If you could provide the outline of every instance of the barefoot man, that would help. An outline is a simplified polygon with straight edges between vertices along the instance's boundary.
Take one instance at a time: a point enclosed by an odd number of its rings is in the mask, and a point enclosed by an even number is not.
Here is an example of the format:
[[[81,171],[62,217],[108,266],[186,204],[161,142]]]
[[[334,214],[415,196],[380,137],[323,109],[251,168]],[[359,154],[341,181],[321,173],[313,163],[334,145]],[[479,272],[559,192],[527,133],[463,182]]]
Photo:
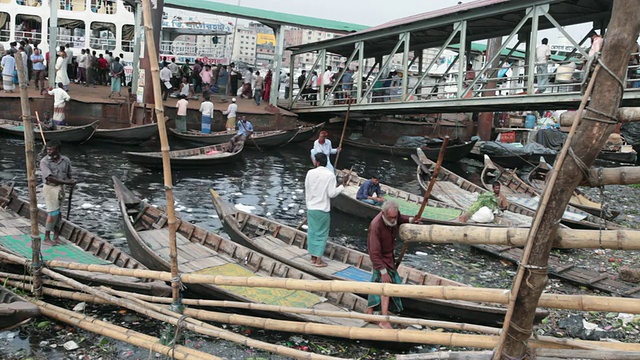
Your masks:
[[[398,284],[402,283],[395,267],[394,250],[395,242],[399,232],[399,227],[401,224],[413,222],[413,218],[400,214],[397,203],[392,200],[383,203],[381,212],[371,221],[368,232],[367,247],[370,258],[373,264],[372,282],[393,283]],[[375,311],[380,311],[382,315],[388,315],[389,310],[397,313],[403,310],[402,302],[400,298],[393,298],[382,295],[369,295],[367,313],[371,314]],[[387,329],[393,329],[392,325],[387,322],[380,322],[379,327]]]
[[[45,228],[45,238],[44,243],[50,245],[58,245],[60,227],[58,226],[61,215],[61,205],[65,197],[63,185],[75,186],[77,180],[71,179],[71,164],[69,159],[65,156],[60,155],[60,142],[54,139],[46,144],[47,156],[42,159],[40,163],[40,167],[44,184],[43,189],[43,194],[48,215]],[[50,234],[52,230],[55,236],[51,239]]]

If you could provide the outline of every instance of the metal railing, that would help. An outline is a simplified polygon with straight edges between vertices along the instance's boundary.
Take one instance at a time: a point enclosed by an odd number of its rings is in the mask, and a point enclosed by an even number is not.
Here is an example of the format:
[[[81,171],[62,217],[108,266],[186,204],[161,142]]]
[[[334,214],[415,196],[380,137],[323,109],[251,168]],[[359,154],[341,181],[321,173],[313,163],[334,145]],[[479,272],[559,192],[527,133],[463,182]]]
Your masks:
[[[166,54],[192,56],[200,56],[221,58],[229,55],[231,50],[230,46],[219,44],[214,44],[198,45],[191,42],[171,41],[161,41],[160,48],[161,53]]]

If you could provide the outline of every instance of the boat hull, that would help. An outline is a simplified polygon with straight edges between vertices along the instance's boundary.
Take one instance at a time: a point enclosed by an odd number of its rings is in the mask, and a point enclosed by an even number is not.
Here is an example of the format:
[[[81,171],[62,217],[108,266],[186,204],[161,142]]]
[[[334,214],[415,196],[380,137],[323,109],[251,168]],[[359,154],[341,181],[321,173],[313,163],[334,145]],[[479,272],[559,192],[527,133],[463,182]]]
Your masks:
[[[232,153],[226,151],[227,145],[213,145],[204,147],[190,149],[184,150],[170,151],[171,164],[172,168],[197,168],[201,167],[228,163],[238,161],[242,153],[242,149]],[[124,152],[125,156],[132,162],[143,166],[149,168],[155,169],[163,167],[162,152]],[[217,153],[208,155],[206,154],[214,149]]]
[[[119,144],[136,145],[149,140],[158,134],[157,124],[144,124],[146,125],[133,126],[127,128],[113,129],[97,129],[92,138],[92,140]]]
[[[34,140],[38,142],[42,142],[42,133],[47,142],[56,140],[65,143],[83,143],[90,139],[94,134],[98,126],[99,121],[96,121],[90,124],[81,126],[70,126],[60,127],[60,130],[51,130],[43,131],[41,134],[37,125],[34,125]],[[0,132],[17,137],[24,138],[24,128],[22,122],[7,120],[0,120]]]
[[[172,128],[168,130],[170,130],[173,137],[184,141],[196,144],[209,145],[214,145],[223,144],[229,142],[232,137],[236,135],[237,131],[227,131],[215,133],[207,134],[203,134],[199,132],[195,132],[181,133]]]
[[[282,146],[288,143],[294,136],[297,130],[283,131],[285,130],[278,130],[278,131],[258,133],[254,133],[250,138],[245,141],[245,146],[249,147],[266,148],[273,148]]]
[[[372,143],[369,144],[351,140],[345,138],[342,143],[351,147],[358,148],[383,154],[397,156],[408,157],[415,153],[415,148],[390,146]],[[468,155],[473,148],[477,140],[472,141],[457,145],[448,145],[443,160],[445,162],[456,162]],[[421,149],[431,160],[437,160],[440,148],[425,147]]]
[[[289,142],[294,143],[298,143],[305,142],[317,137],[319,133],[322,129],[326,123],[322,123],[317,125],[305,127],[301,127],[294,136]]]
[[[40,315],[40,311],[38,306],[31,303],[4,287],[0,287],[0,331],[8,330],[21,325],[33,317]]]

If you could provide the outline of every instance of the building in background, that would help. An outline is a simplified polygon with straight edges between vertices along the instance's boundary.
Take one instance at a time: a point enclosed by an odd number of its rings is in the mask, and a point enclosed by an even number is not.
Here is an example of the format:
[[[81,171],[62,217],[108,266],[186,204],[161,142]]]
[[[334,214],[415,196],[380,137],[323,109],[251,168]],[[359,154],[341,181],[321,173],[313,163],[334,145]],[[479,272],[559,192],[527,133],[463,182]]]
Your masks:
[[[231,57],[232,61],[239,61],[251,64],[255,64],[256,54],[256,35],[252,28],[241,26],[237,26],[235,35],[230,35],[231,39],[232,47],[233,48]]]

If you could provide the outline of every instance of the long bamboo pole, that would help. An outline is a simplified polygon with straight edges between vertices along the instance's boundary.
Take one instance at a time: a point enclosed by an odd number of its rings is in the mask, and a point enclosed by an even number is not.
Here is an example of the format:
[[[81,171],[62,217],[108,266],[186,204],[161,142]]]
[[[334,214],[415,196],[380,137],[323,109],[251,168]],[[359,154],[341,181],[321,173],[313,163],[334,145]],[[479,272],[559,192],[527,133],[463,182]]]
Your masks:
[[[82,315],[54,305],[35,299],[30,301],[39,306],[42,314],[58,321],[66,323],[85,330],[103,335],[143,348],[177,359],[191,359],[218,360],[222,358],[179,345],[172,347],[163,345],[158,338],[147,335],[139,332],[102,321],[86,315]]]
[[[466,287],[387,284],[332,280],[306,280],[253,277],[233,277],[217,275],[183,274],[181,281],[188,284],[192,283],[256,287],[264,287],[323,292],[349,292],[367,294],[379,294],[393,297],[426,298],[507,304],[511,295],[510,290]],[[588,311],[609,311],[635,313],[640,313],[640,299],[579,295],[542,294],[538,305],[542,307]],[[149,270],[116,268],[111,266],[81,264],[58,261],[45,261],[46,267],[53,268],[57,267],[75,270],[90,271],[111,274],[168,281],[172,278],[170,273]],[[0,250],[0,259],[13,263],[24,265],[27,260]]]
[[[41,240],[37,217],[38,210],[36,192],[36,165],[33,127],[31,121],[31,112],[28,94],[28,84],[25,74],[26,70],[22,59],[23,53],[19,51],[16,55],[16,63],[19,81],[21,106],[22,115],[24,130],[26,165],[29,196],[31,241],[32,257],[31,270],[34,275],[34,285],[33,289],[34,295],[38,297],[42,296],[41,286],[42,288],[41,267]]]
[[[508,228],[473,226],[421,225],[409,224],[400,225],[399,238],[406,242],[424,242],[441,244],[456,243],[470,244],[474,245],[481,244],[515,246],[525,246],[529,230],[528,228]],[[605,230],[601,231],[595,230],[559,229],[554,239],[554,248],[576,249],[581,248],[599,248],[621,250],[640,250],[640,231],[623,229],[617,230]]]
[[[90,287],[47,268],[43,268],[43,273],[55,280],[61,281],[72,286],[76,289],[99,297],[115,304],[178,327],[183,327],[189,330],[231,341],[245,345],[258,348],[275,353],[300,359],[327,360],[335,360],[336,358],[328,356],[307,353],[302,351],[251,339],[245,338],[244,336],[228,331],[220,329],[208,324],[202,323],[196,325],[188,322],[184,322],[182,316],[169,309],[166,313],[154,311],[129,301],[124,300]]]
[[[587,97],[593,88],[588,111],[588,117],[582,118],[585,107],[584,100],[577,115],[580,121],[576,121],[551,174],[553,180],[548,183],[542,196],[542,201],[534,219],[530,239],[514,282],[514,296],[506,317],[500,344],[496,350],[494,359],[521,357],[526,355],[526,340],[531,333],[534,314],[537,303],[545,288],[548,279],[546,272],[553,239],[559,222],[576,186],[594,161],[609,135],[614,131],[617,121],[614,117],[622,98],[629,55],[640,31],[640,4],[632,0],[614,0],[607,35],[607,40],[604,44],[601,58],[593,57],[598,63],[586,93]],[[602,67],[606,67],[606,71],[597,71]],[[522,281],[526,272],[526,281]],[[567,162],[567,154],[571,155]],[[596,81],[598,86],[594,87]]]
[[[420,208],[418,212],[415,216],[415,220],[420,220],[427,204],[433,188],[437,179],[444,157],[447,145],[449,140],[449,136],[445,136],[444,140],[441,147],[435,167],[426,191]],[[395,263],[395,267],[398,268],[408,248],[408,243],[404,242],[401,250]]]
[[[172,178],[170,158],[169,152],[170,150],[164,118],[164,108],[161,87],[162,85],[159,76],[159,71],[158,54],[155,44],[152,26],[151,7],[151,0],[142,0],[142,6],[147,48],[149,57],[154,96],[155,110],[161,145],[161,149],[163,165],[163,175],[167,201],[166,208],[168,220],[170,252],[170,260],[172,280],[171,280],[173,304],[174,310],[178,311],[181,307],[180,302],[180,294],[181,286],[179,282],[179,274],[177,256],[176,233],[176,219],[174,207],[174,200],[172,186]]]
[[[636,184],[640,183],[640,168],[636,166],[626,166],[628,167],[606,168],[591,168],[589,171],[589,177],[582,180],[578,185],[582,186],[598,187],[605,185],[623,185]]]
[[[340,154],[343,143],[343,140],[345,136],[348,122],[350,113],[351,102],[349,97],[349,101],[344,123],[338,148],[340,149],[340,150],[336,155],[336,157],[334,165],[334,169],[337,169]]]

